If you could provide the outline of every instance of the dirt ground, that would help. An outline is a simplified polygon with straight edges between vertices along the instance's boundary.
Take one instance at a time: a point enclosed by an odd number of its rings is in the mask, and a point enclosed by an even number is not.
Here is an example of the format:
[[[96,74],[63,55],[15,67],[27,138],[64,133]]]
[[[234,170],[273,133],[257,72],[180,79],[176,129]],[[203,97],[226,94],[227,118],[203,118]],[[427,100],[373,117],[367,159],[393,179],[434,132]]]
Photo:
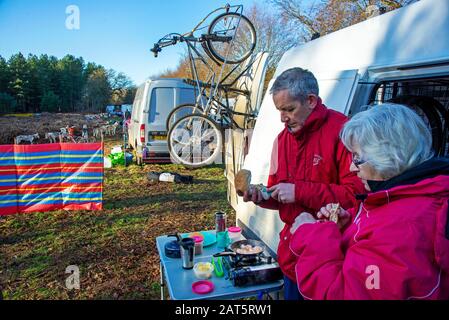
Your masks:
[[[181,166],[170,164],[162,165],[154,164],[141,167],[133,164],[127,167],[119,166],[105,170],[103,202],[104,209],[100,211],[58,211],[16,215],[0,218],[0,289],[6,299],[160,299],[159,272],[159,260],[155,240],[157,236],[164,235],[175,232],[186,232],[214,229],[214,212],[220,210],[228,213],[228,225],[235,223],[235,212],[227,202],[226,191],[227,182],[223,174],[224,166],[214,166],[193,170],[188,170]],[[150,184],[145,176],[151,171],[163,172],[167,171],[194,176],[194,184],[157,183]],[[76,265],[80,270],[81,289],[69,291],[66,287],[66,267]],[[113,139],[108,137],[105,142],[105,154],[109,153],[112,146],[121,144],[120,136]]]
[[[49,132],[59,132],[61,127],[63,128],[75,126],[77,135],[81,135],[81,131],[84,124],[88,126],[89,135],[93,135],[93,129],[103,125],[110,124],[121,119],[117,117],[108,119],[107,114],[91,114],[47,113],[43,113],[39,114],[9,115],[0,116],[0,144],[14,144],[14,138],[19,135],[29,135],[38,133],[40,137],[35,143],[48,143],[49,141],[45,138],[45,134]],[[118,134],[121,130],[117,130]]]

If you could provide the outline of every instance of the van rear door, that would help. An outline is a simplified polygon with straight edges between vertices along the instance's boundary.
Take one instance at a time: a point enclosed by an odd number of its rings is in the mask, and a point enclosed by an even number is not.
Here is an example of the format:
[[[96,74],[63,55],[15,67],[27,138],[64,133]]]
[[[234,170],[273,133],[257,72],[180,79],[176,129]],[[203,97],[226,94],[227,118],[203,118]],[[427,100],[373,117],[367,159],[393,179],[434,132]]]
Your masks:
[[[149,126],[148,131],[148,141],[150,142],[165,141],[167,133],[166,128],[166,120],[170,112],[178,105],[189,103],[193,104],[195,100],[195,96],[193,88],[186,88],[161,87],[153,89],[151,94],[149,116],[148,122]]]
[[[140,115],[142,111],[143,99],[144,95],[145,87],[146,84],[144,82],[138,89],[136,93],[135,98],[133,102],[131,118],[130,125],[128,129],[128,136],[129,141],[133,148],[138,148],[135,144],[136,139],[137,139],[140,122]]]
[[[152,90],[150,100],[150,105],[148,117],[148,130],[147,141],[150,142],[164,141],[166,138],[166,132],[165,123],[169,113],[173,108],[175,104],[175,89],[171,87],[157,87]]]

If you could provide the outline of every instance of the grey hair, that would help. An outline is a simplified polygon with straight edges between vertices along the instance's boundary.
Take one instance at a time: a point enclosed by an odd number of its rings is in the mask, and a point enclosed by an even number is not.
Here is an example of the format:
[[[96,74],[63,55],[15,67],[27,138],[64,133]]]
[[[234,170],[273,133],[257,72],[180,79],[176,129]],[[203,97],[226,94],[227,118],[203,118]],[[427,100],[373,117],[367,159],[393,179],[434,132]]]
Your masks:
[[[299,99],[300,102],[304,103],[306,100],[309,94],[319,95],[319,90],[318,83],[313,73],[307,70],[298,67],[296,68],[292,68],[285,71],[277,77],[270,90],[270,94],[274,95],[283,90],[288,90],[289,95],[294,98]]]
[[[355,145],[359,145],[361,152],[361,158],[368,161],[375,171],[384,179],[389,179],[402,173],[407,170],[424,162],[433,157],[431,132],[420,116],[411,109],[403,105],[388,103],[384,103],[357,114],[345,124],[340,134],[341,139],[344,145],[352,152]]]

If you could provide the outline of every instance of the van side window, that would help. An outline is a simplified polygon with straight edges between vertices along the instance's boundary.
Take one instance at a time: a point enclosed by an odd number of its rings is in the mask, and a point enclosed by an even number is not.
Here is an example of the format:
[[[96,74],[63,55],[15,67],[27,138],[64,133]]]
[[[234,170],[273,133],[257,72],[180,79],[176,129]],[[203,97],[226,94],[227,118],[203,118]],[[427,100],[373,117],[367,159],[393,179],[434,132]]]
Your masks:
[[[132,119],[133,119],[137,120],[138,116],[139,113],[140,115],[141,107],[141,100],[142,102],[145,86],[145,84],[139,87],[136,93],[135,98],[133,103],[132,112]]]
[[[149,115],[149,123],[165,123],[169,113],[174,107],[174,88],[156,88],[152,90],[150,102]]]
[[[441,156],[449,156],[449,101],[448,97],[449,87],[449,83],[447,78],[439,78],[435,79],[408,79],[393,81],[384,81],[377,84],[371,94],[369,105],[379,105],[385,102],[389,102],[403,104],[409,107],[422,117],[432,134],[432,145],[436,155]]]
[[[179,91],[179,105],[188,103],[190,104],[194,103],[195,99],[195,91],[192,89],[180,88]]]

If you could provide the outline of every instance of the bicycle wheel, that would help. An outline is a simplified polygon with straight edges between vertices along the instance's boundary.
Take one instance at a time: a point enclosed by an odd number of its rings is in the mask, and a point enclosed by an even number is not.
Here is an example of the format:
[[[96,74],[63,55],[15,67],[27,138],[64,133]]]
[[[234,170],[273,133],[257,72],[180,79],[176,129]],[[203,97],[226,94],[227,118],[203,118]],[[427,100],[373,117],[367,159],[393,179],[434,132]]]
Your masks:
[[[181,104],[172,110],[169,114],[166,121],[166,127],[168,131],[174,123],[178,120],[185,116],[193,114],[195,109],[195,105],[193,104]],[[200,106],[197,106],[196,109],[195,114],[201,114],[202,110]]]
[[[231,64],[236,64],[241,62],[248,58],[255,49],[257,38],[255,28],[248,18],[237,13],[224,13],[215,18],[210,25],[208,31],[209,35],[214,35],[222,37],[232,37],[233,41],[225,42],[207,40],[207,46],[210,52],[217,60]]]
[[[444,155],[445,150],[445,143],[444,130],[442,120],[437,105],[440,104],[439,102],[430,97],[422,96],[410,96],[406,95],[404,96],[399,96],[389,100],[389,102],[397,103],[406,105],[411,109],[415,111],[423,120],[431,132],[432,138],[432,147],[435,152],[435,155]]]
[[[198,168],[207,165],[212,164],[222,150],[222,135],[220,130],[216,123],[209,118],[203,115],[189,115],[178,120],[169,131],[168,136],[168,141],[169,151],[172,158],[173,162],[183,165],[190,168]]]

